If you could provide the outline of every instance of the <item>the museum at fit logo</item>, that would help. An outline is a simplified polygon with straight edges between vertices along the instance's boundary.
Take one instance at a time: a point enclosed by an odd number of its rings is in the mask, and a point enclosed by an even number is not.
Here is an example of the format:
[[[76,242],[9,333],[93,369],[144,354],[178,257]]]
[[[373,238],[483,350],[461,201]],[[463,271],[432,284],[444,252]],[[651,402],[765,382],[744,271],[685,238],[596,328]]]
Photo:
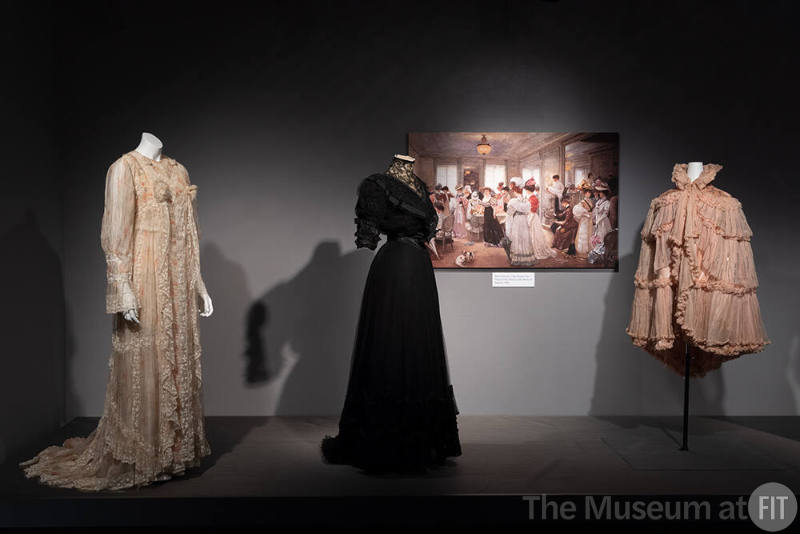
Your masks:
[[[785,485],[773,482],[764,484],[755,489],[749,497],[741,496],[735,499],[725,499],[713,500],[668,498],[660,499],[632,499],[628,497],[588,495],[579,499],[572,499],[561,496],[535,495],[522,497],[528,508],[528,520],[545,520],[634,521],[638,520],[655,521],[728,521],[737,522],[750,520],[763,531],[776,532],[783,530],[792,524],[797,514],[797,500],[793,492]]]

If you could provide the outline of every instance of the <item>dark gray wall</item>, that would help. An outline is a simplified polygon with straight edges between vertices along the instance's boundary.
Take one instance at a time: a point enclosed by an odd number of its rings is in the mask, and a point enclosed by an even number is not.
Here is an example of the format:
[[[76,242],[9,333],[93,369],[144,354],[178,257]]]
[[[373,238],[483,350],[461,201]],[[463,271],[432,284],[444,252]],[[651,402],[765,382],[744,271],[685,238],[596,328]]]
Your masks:
[[[354,189],[363,176],[384,169],[393,153],[404,151],[407,131],[619,131],[621,138],[621,272],[540,272],[535,290],[492,290],[487,272],[441,272],[436,275],[452,376],[461,413],[572,414],[680,413],[682,381],[632,345],[624,332],[629,314],[640,227],[650,199],[669,187],[673,163],[700,160],[725,165],[715,184],[741,199],[753,229],[763,315],[773,344],[762,354],[742,358],[700,382],[692,390],[695,413],[796,414],[800,403],[800,337],[795,296],[800,286],[794,216],[799,198],[792,162],[797,143],[795,89],[785,78],[784,53],[795,45],[788,2],[519,2],[299,2],[263,5],[228,2],[223,12],[170,4],[156,15],[126,2],[60,11],[60,142],[65,143],[63,164],[67,317],[73,346],[67,355],[68,415],[98,415],[102,408],[110,325],[103,311],[104,265],[98,242],[104,174],[111,161],[136,145],[141,131],[153,132],[165,141],[165,152],[185,164],[198,187],[203,271],[217,311],[202,323],[207,414],[336,414],[341,407],[362,285],[372,254],[352,246]]]
[[[32,2],[15,9],[4,9],[0,22],[0,63],[4,69],[0,86],[0,126],[2,130],[0,148],[2,187],[0,194],[0,333],[2,340],[0,363],[0,463],[12,458],[24,444],[51,432],[64,421],[64,396],[65,310],[62,271],[63,260],[62,207],[55,141],[54,86],[55,68],[53,19],[47,11]]]

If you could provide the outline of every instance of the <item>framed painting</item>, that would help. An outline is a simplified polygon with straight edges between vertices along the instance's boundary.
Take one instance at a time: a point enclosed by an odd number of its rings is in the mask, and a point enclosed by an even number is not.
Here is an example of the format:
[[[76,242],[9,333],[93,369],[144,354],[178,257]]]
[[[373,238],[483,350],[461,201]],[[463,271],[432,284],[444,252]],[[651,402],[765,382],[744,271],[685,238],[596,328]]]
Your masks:
[[[617,246],[619,202],[619,137],[618,133],[578,132],[413,132],[408,135],[408,153],[415,158],[415,173],[426,183],[439,219],[432,262],[437,269],[618,269]]]

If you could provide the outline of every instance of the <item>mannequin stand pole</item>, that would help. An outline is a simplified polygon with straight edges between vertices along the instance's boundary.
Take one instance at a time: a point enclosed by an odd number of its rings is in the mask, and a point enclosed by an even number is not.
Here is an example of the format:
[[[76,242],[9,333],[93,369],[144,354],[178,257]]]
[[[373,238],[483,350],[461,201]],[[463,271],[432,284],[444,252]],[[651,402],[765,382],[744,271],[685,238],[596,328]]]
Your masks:
[[[683,441],[680,450],[683,451],[688,451],[688,429],[689,407],[689,397],[690,375],[690,363],[691,357],[688,342],[686,345],[684,382],[684,396],[683,419]]]

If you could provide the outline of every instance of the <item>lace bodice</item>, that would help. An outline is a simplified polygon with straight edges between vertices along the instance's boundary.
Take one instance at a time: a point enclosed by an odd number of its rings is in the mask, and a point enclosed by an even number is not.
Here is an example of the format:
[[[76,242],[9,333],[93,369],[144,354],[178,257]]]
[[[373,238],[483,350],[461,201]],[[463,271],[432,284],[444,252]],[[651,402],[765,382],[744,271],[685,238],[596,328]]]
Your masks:
[[[172,158],[163,157],[158,162],[133,151],[122,156],[110,166],[107,177],[105,195],[105,206],[101,235],[101,244],[106,255],[108,285],[106,304],[107,314],[141,308],[133,287],[142,281],[134,279],[135,252],[136,236],[144,232],[168,232],[176,243],[189,243],[197,238],[197,232],[194,202],[198,188],[191,184],[185,167]],[[192,273],[196,280],[196,290],[203,295],[206,291],[198,268]]]

